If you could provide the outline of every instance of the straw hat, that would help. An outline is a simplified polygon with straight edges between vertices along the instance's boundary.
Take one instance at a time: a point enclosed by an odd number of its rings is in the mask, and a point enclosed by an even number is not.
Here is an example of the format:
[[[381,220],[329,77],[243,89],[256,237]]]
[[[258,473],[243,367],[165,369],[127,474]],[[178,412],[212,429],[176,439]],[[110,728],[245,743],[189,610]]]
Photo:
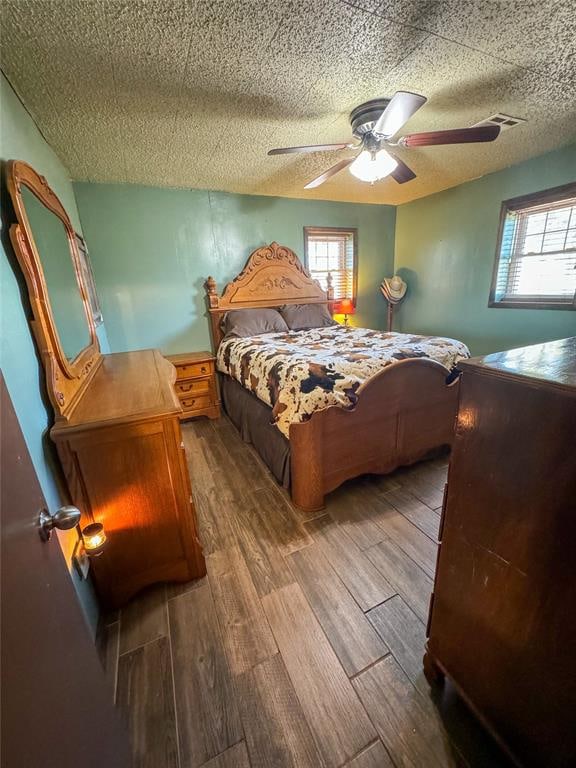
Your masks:
[[[398,276],[396,275],[391,278],[385,278],[381,285],[381,290],[385,298],[391,303],[398,303],[404,298],[407,288],[406,283]]]

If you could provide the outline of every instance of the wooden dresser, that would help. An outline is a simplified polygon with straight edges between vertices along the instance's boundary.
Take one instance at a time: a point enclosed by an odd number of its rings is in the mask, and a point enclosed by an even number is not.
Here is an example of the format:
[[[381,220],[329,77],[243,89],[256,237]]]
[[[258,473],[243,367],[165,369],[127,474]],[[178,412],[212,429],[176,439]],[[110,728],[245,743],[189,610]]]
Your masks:
[[[425,670],[430,681],[448,675],[475,711],[519,765],[553,768],[576,766],[576,337],[462,362],[461,398],[441,525],[441,542],[429,620]]]
[[[182,408],[180,419],[184,420],[200,416],[207,416],[212,419],[219,418],[220,414],[220,405],[216,380],[215,359],[210,352],[194,352],[167,356],[167,359],[176,367],[176,375],[175,390]]]
[[[101,355],[99,365],[78,402],[66,421],[58,421],[50,432],[56,444],[73,502],[82,512],[82,525],[95,521],[104,524],[107,540],[103,554],[90,560],[99,597],[109,607],[119,607],[143,587],[161,581],[187,581],[205,575],[205,564],[199,539],[186,459],[180,428],[181,407],[173,387],[177,371],[157,350]]]
[[[55,423],[51,430],[67,482],[69,499],[80,511],[77,547],[85,545],[83,529],[91,523],[103,523],[107,540],[100,554],[89,559],[100,600],[107,607],[119,607],[143,587],[162,581],[187,581],[205,575],[205,565],[198,534],[185,453],[180,430],[181,403],[174,390],[176,370],[157,350],[102,355],[95,323],[95,287],[88,282],[89,266],[87,251],[79,252],[78,239],[68,214],[46,180],[25,162],[14,160],[6,164],[6,179],[16,218],[10,229],[10,237],[27,285],[32,318],[31,326],[45,374],[46,390],[54,412]],[[69,531],[70,520],[50,517],[50,524]],[[71,512],[74,526],[77,511]]]

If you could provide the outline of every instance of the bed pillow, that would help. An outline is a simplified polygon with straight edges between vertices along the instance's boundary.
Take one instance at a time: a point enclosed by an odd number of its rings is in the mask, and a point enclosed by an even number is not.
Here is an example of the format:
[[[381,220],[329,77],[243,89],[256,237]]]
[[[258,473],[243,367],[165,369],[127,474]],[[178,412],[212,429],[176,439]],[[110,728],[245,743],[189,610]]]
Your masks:
[[[277,309],[261,308],[254,309],[245,309],[231,310],[227,312],[222,321],[222,329],[224,333],[224,338],[237,337],[246,337],[275,332],[287,332],[289,329],[285,321]]]
[[[298,305],[286,305],[280,308],[280,313],[290,330],[304,330],[332,326],[338,324],[333,319],[326,304],[302,304]]]

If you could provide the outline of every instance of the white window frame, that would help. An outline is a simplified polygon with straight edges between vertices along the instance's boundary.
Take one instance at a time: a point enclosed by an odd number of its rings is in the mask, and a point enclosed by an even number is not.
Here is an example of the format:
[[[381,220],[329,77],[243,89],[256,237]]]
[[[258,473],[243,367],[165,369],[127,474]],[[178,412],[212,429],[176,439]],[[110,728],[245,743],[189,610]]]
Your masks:
[[[333,280],[334,292],[334,301],[336,302],[344,298],[350,298],[356,307],[357,293],[358,253],[358,233],[357,228],[347,227],[326,227],[308,226],[304,228],[304,259],[306,268],[314,278],[318,280],[325,291],[327,289],[326,280],[321,278],[319,274],[326,271],[314,269],[314,265],[310,264],[309,237],[320,238],[324,235],[328,238],[332,239],[336,237],[340,237],[347,240],[352,243],[352,265],[350,269],[346,269],[350,276],[349,280],[352,295],[344,296],[337,296],[336,291],[337,281]]]
[[[563,296],[559,293],[550,295],[525,295],[514,293],[510,290],[515,265],[523,256],[521,252],[526,234],[529,213],[549,213],[567,204],[576,205],[576,182],[566,185],[502,202],[499,230],[489,303],[489,307],[576,310],[576,290],[572,296]],[[540,252],[544,258],[548,255],[552,258],[561,254],[573,254],[576,268],[576,248],[566,248],[567,233],[576,227],[576,209],[574,209],[568,224],[563,248],[552,252]]]

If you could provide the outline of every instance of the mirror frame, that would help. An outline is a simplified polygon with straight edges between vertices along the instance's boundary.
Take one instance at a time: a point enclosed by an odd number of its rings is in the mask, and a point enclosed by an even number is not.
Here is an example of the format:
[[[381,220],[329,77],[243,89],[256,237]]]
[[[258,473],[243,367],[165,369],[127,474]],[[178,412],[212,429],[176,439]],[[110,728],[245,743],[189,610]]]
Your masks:
[[[81,271],[74,228],[65,209],[45,178],[24,161],[12,160],[7,163],[7,185],[12,201],[17,220],[10,228],[10,237],[19,263],[25,277],[33,316],[31,326],[44,364],[48,393],[58,421],[67,419],[102,359],[98,338],[89,305],[87,291]],[[21,186],[26,186],[49,210],[59,218],[65,228],[71,257],[90,335],[90,343],[70,362],[64,354],[53,314],[41,260],[27,215],[21,191]]]

